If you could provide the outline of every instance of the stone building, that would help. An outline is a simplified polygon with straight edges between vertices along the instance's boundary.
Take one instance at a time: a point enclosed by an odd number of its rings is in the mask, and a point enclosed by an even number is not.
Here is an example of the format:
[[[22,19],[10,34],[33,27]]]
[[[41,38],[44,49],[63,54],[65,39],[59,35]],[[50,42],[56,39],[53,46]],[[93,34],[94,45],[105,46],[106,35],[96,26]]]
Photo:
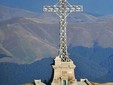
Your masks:
[[[76,66],[70,58],[70,61],[66,62],[63,62],[59,56],[57,56],[54,61],[55,61],[55,65],[52,65],[52,66],[54,70],[53,81],[52,79],[51,85],[93,85],[86,79],[82,79],[79,81],[78,82],[76,78],[75,77],[74,70]],[[35,84],[38,85],[46,85],[40,81],[42,80],[35,80]]]

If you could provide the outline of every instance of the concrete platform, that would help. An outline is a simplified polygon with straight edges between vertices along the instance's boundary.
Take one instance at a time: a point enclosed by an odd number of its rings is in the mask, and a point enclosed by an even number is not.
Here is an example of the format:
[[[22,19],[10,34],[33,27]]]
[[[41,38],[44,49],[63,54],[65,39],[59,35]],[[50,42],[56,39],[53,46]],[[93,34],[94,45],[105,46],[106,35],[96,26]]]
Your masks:
[[[88,85],[84,82],[77,82],[77,85]]]

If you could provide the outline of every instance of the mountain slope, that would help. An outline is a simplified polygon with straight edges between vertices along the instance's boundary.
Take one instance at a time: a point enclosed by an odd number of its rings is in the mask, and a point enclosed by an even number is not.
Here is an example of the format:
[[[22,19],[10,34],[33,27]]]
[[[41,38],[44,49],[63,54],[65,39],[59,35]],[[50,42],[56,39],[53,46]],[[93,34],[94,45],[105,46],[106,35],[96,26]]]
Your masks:
[[[50,56],[52,56],[56,54],[57,53],[57,49],[52,44],[52,39],[53,39],[44,29],[40,28],[40,24],[39,26],[38,24],[31,21],[29,21],[23,18],[17,18],[10,21],[15,22],[13,23],[9,22],[10,20],[9,19],[6,23],[7,25],[2,24],[1,27],[0,31],[2,32],[2,36],[5,38],[0,41],[2,42],[1,45],[2,48],[0,49],[5,49],[4,51],[8,54],[10,55],[8,56],[12,56],[12,60],[11,58],[7,58],[11,60],[9,62],[13,62],[14,61],[16,63],[30,63],[35,60],[35,61],[43,58],[44,57],[52,55]],[[6,58],[1,59],[1,62],[5,62],[4,61],[8,62],[8,61]],[[48,42],[46,38],[47,36],[48,40],[51,40],[51,42]]]
[[[90,81],[97,82],[111,82],[113,81],[113,77],[112,64],[109,67],[109,63],[111,63],[113,62],[113,61],[109,55],[111,55],[113,53],[113,49],[109,48],[105,48],[97,47],[93,48],[81,47],[76,47],[69,49],[70,57],[74,62],[76,66],[75,71],[75,75],[78,81],[79,80],[82,78],[86,78]],[[35,78],[36,79],[41,79],[44,83],[45,79],[47,81],[51,78],[52,74],[52,68],[51,64],[53,64],[53,58],[49,57],[50,58],[45,58],[39,61],[33,62],[35,63],[27,64],[23,64],[21,65],[13,63],[1,63],[0,66],[0,85],[7,85],[8,82],[8,85],[17,85],[28,82],[33,82]],[[95,58],[102,58],[97,63],[95,60]],[[98,55],[96,54],[100,53],[102,52],[104,54]],[[109,50],[109,54],[104,51]],[[103,60],[105,64],[103,65]],[[105,61],[108,60],[109,60],[109,62]],[[7,81],[7,82],[4,81],[8,80]],[[105,57],[103,58],[101,57]],[[95,50],[97,51],[94,51]]]
[[[0,13],[0,67],[0,85],[7,85],[7,83],[10,85],[16,85],[27,82],[31,82],[35,79],[38,79],[47,80],[50,78],[52,69],[50,64],[52,63],[53,58],[47,58],[50,57],[54,57],[58,55],[59,37],[59,23],[58,25],[59,18],[54,14],[44,13],[46,14],[37,14],[33,13],[23,10],[19,9],[15,9],[4,7],[0,7],[1,12]],[[77,14],[79,13],[74,13],[68,17],[67,33],[68,37],[67,36],[68,44],[68,50],[72,59],[76,64],[76,68],[75,73],[78,80],[81,78],[87,78],[91,81],[100,82],[113,81],[113,64],[112,66],[113,58],[113,36],[113,23],[112,25],[113,20],[112,15],[110,16],[106,16],[98,17],[83,13]]]
[[[20,9],[7,7],[0,5],[0,21],[1,21],[13,18],[18,17],[33,17],[38,15],[29,11]]]
[[[37,14],[29,12],[24,10],[18,9],[14,9],[1,6],[3,7],[0,7],[1,10],[0,15],[8,16],[11,18],[6,17],[6,19],[1,21],[0,24],[0,53],[3,54],[3,53],[9,56],[13,56],[11,57],[5,57],[0,59],[0,62],[12,62],[20,64],[29,63],[31,63],[37,60],[39,60],[45,57],[50,56],[54,57],[57,55],[59,46],[59,23],[58,25],[59,18],[54,14],[44,13],[46,14]],[[84,13],[74,13],[70,15],[67,20],[68,23],[67,28],[67,33],[68,37],[67,38],[68,42],[68,46],[72,47],[81,46],[92,48],[94,45],[96,41],[97,45],[105,48],[113,47],[113,29],[112,18],[109,18],[113,16],[109,16],[97,17]],[[15,17],[11,16],[14,11],[15,15]],[[6,9],[6,15],[4,15],[5,11]],[[18,11],[20,15],[18,15]],[[10,11],[9,13],[7,12]],[[107,21],[105,20],[108,19]]]

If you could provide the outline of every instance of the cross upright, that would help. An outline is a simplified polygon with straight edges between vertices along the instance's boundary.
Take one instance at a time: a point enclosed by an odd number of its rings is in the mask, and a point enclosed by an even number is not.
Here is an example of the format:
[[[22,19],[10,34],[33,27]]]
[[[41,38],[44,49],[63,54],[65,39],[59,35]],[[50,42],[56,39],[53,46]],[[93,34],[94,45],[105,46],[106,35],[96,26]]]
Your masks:
[[[67,26],[66,19],[68,15],[72,12],[79,12],[83,11],[83,6],[79,5],[70,5],[67,0],[58,0],[60,1],[56,4],[52,6],[44,6],[43,11],[46,12],[55,12],[60,18],[60,43],[59,52],[59,56],[63,62],[69,62],[70,61],[69,56],[67,50],[67,34],[66,30]]]

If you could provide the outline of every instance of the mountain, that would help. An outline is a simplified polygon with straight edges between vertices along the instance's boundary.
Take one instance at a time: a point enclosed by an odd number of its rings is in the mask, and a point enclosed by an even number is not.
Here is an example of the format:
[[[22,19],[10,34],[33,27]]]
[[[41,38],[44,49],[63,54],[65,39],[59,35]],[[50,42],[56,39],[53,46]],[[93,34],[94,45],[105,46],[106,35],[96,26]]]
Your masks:
[[[76,66],[75,71],[75,75],[78,81],[79,80],[82,78],[86,78],[90,81],[103,83],[106,82],[112,82],[113,80],[113,71],[112,64],[113,60],[111,56],[110,57],[111,53],[113,56],[113,50],[112,48],[108,48],[96,47],[90,48],[79,46],[78,47],[74,47],[69,49],[70,57],[74,62]],[[52,65],[54,61],[53,62],[53,58],[49,57],[50,58],[45,58],[30,64],[24,64],[6,63],[1,63],[0,66],[0,85],[7,85],[8,82],[8,85],[18,85],[29,82],[33,82],[35,78],[36,79],[40,79],[44,82],[49,80],[51,78],[52,74]],[[109,63],[108,61],[109,59]]]
[[[3,10],[0,12],[0,16],[1,15],[5,16],[5,19],[1,18],[2,21],[0,23],[0,52],[1,54],[5,54],[12,57],[5,57],[0,59],[0,62],[11,62],[20,64],[31,63],[35,61],[39,60],[48,56],[56,57],[54,56],[56,56],[58,52],[59,40],[59,23],[58,25],[59,20],[58,16],[54,14],[47,13],[43,14],[37,14],[29,12],[24,10],[13,8],[11,8],[0,6],[0,10]],[[113,16],[109,16],[97,17],[84,13],[73,13],[68,17],[67,21],[68,23],[67,29],[68,41],[68,46],[74,47],[78,46],[91,47],[95,44],[95,42],[100,46],[106,48],[111,47],[112,49],[113,45],[113,29],[112,18],[109,18]],[[14,17],[12,13],[16,14],[14,15]],[[108,19],[106,22],[106,18]]]
[[[1,51],[5,51],[5,53],[8,53],[6,54],[13,57],[9,58],[2,58],[1,61],[2,62],[10,60],[9,62],[21,63],[25,64],[23,63],[30,63],[35,60],[35,61],[51,55],[52,56],[56,54],[57,52],[57,48],[56,50],[55,46],[51,43],[54,42],[53,37],[48,34],[45,30],[43,30],[45,29],[40,27],[45,25],[39,24],[38,24],[35,22],[22,18],[16,18],[14,19],[10,19],[12,20],[5,21],[5,25],[4,23],[0,25],[1,27],[0,31],[2,32],[1,41],[1,48],[2,50]],[[45,39],[47,39],[52,42],[49,42]],[[46,24],[45,27],[47,26]],[[4,52],[0,52],[2,53]]]
[[[58,52],[59,40],[59,17],[54,14],[44,13],[46,14],[38,14],[32,13],[28,11],[14,8],[10,8],[2,6],[0,6],[0,17],[1,15],[0,22],[0,70],[0,85],[12,85],[18,85],[27,82],[31,82],[35,79],[37,79],[48,80],[51,76],[51,72],[52,70],[51,65],[53,62],[53,57],[57,56]],[[113,23],[112,25],[113,20],[112,15],[106,16],[98,16],[98,17],[85,13],[73,13],[68,17],[67,21],[68,25],[67,26],[68,51],[70,54],[71,59],[73,60],[77,67],[76,68],[75,73],[78,80],[81,78],[87,78],[91,81],[100,82],[104,82],[113,81],[113,71],[112,73],[113,67],[112,63],[113,61],[113,29]]]
[[[103,48],[98,46],[90,48],[80,46],[78,47],[74,47],[69,50],[70,56],[72,60],[74,60],[75,63],[77,67],[76,66],[76,71],[75,71],[77,79],[84,78],[86,78],[91,81],[96,82],[112,82],[113,80],[113,70],[112,72],[113,65],[111,64],[113,61],[113,59],[111,59],[111,55],[113,55],[113,49],[111,48]]]
[[[0,62],[13,62],[21,64],[27,63],[31,63],[37,60],[39,60],[47,56],[51,56],[55,57],[57,55],[59,42],[59,28],[58,23],[54,23],[57,21],[53,21],[56,19],[49,20],[51,21],[46,23],[47,20],[45,18],[41,20],[40,21],[40,18],[33,19],[35,18],[16,17],[18,18],[14,18],[3,21],[0,24],[0,49],[1,49],[0,53],[5,54],[13,57],[9,57],[0,59]],[[85,20],[86,18],[84,18],[84,22],[77,21],[73,22],[68,22],[67,32],[68,38],[68,46],[70,45],[73,47],[80,46],[89,47],[93,47],[95,41],[96,42],[97,42],[99,46],[106,48],[109,47],[113,47],[113,31],[112,26],[113,28],[112,22],[100,21],[95,21],[90,22],[86,20],[86,23]],[[85,15],[87,14],[82,14],[82,19]],[[91,19],[87,18],[88,19],[90,20]]]
[[[38,14],[33,13],[29,11],[16,8],[12,8],[1,5],[0,6],[0,21],[1,21],[13,18],[18,17],[33,17],[37,15]]]
[[[1,68],[0,73],[0,85],[8,85],[6,84],[11,85],[20,85],[27,82],[33,82],[35,78],[36,79],[42,79],[42,81],[50,79],[51,74],[52,72],[52,68],[50,64],[54,63],[52,61],[54,60],[51,58],[46,58],[44,59],[43,59],[37,62],[35,62],[31,64],[27,64],[21,65],[13,63],[1,63],[0,66],[0,70]]]

